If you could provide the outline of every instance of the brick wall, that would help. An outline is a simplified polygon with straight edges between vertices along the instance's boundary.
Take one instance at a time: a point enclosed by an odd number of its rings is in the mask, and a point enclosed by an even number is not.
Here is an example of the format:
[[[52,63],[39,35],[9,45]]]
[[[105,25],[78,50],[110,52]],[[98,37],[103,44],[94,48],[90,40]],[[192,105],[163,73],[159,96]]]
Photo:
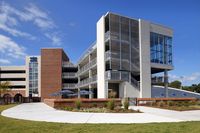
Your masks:
[[[62,88],[62,60],[69,60],[65,53],[64,53],[62,49],[42,49],[41,52],[41,97],[42,101],[44,98],[53,98],[50,94],[60,91]]]

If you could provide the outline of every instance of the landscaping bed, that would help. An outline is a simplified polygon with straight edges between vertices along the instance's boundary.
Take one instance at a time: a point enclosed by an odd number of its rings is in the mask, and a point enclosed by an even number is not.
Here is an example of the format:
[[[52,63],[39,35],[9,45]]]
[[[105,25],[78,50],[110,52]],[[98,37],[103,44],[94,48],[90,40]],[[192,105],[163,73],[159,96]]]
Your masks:
[[[88,105],[84,104],[86,102],[82,99],[76,99],[73,103],[63,106],[58,106],[54,107],[54,108],[62,110],[77,112],[85,112],[102,113],[141,113],[139,110],[135,110],[129,109],[129,101],[128,99],[124,99],[123,102],[123,107],[125,108],[122,108],[121,99],[120,101],[115,99],[108,99],[103,101],[103,104],[101,100],[101,104],[98,105],[95,101],[95,103],[93,102],[94,100],[87,102]],[[100,105],[102,106],[99,106]]]
[[[68,107],[61,107],[63,108],[58,108],[56,109],[62,110],[76,112],[83,112],[98,113],[141,113],[140,110],[124,109],[120,107],[116,107],[115,109],[111,110],[105,107],[99,108],[95,107],[89,108],[80,108],[80,109]]]
[[[185,111],[196,110],[200,110],[200,101],[164,101],[166,102],[162,101],[158,101],[160,102],[150,102],[145,105],[146,106],[158,108],[165,109],[173,110],[178,111]]]

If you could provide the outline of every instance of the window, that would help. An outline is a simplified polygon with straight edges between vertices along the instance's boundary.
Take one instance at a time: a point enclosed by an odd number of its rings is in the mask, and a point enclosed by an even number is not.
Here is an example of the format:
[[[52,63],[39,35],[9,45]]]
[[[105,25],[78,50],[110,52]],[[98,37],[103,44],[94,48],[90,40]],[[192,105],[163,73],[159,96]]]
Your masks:
[[[29,68],[29,94],[38,94],[38,61],[37,57],[30,57]]]
[[[170,37],[159,34],[151,32],[150,34],[150,38],[151,52],[151,62],[156,63],[164,64],[168,64],[172,65],[172,37]]]

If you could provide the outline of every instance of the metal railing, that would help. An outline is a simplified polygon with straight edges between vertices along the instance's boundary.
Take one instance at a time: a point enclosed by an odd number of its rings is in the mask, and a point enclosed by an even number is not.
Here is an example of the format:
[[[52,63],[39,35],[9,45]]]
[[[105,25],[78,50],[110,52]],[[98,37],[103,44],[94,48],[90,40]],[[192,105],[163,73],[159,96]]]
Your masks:
[[[109,80],[120,80],[129,82],[129,72],[123,71],[106,71],[105,76],[106,79]],[[135,78],[131,77],[131,84],[135,87],[139,89],[140,85],[139,80],[138,82]]]
[[[77,88],[77,83],[64,83],[63,85],[63,89],[70,89]]]
[[[62,76],[64,78],[76,78],[77,77],[77,73],[69,72],[71,73],[63,73]]]
[[[82,79],[78,85],[79,87],[87,85],[91,83],[97,82],[97,75],[92,76],[91,78],[87,78],[83,80]]]
[[[64,67],[77,67],[77,66],[70,62],[63,62],[62,65]]]
[[[92,51],[96,49],[96,41],[92,43],[88,49],[86,49],[80,57],[79,59],[78,64],[86,57],[87,57],[88,54],[92,52]]]
[[[96,65],[97,61],[97,59],[95,58],[93,59],[88,63],[82,67],[80,69],[78,73],[80,74],[88,70],[92,67]]]
[[[131,77],[131,84],[137,88],[139,89],[140,87],[140,82],[135,79],[136,78]]]

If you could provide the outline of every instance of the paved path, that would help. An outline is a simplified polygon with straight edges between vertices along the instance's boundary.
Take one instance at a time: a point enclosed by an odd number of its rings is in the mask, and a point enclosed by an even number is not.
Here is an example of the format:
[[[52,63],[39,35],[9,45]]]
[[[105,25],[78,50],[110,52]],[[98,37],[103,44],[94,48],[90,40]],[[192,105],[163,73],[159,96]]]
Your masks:
[[[25,103],[16,106],[7,110],[3,111],[1,115],[8,117],[27,120],[40,121],[52,122],[69,123],[142,123],[163,122],[176,122],[185,121],[196,120],[200,120],[200,111],[189,111],[181,112],[165,110],[146,107],[133,107],[133,106],[130,108],[140,109],[140,110],[145,113],[90,113],[72,112],[57,110],[55,109],[50,107],[43,103]]]

